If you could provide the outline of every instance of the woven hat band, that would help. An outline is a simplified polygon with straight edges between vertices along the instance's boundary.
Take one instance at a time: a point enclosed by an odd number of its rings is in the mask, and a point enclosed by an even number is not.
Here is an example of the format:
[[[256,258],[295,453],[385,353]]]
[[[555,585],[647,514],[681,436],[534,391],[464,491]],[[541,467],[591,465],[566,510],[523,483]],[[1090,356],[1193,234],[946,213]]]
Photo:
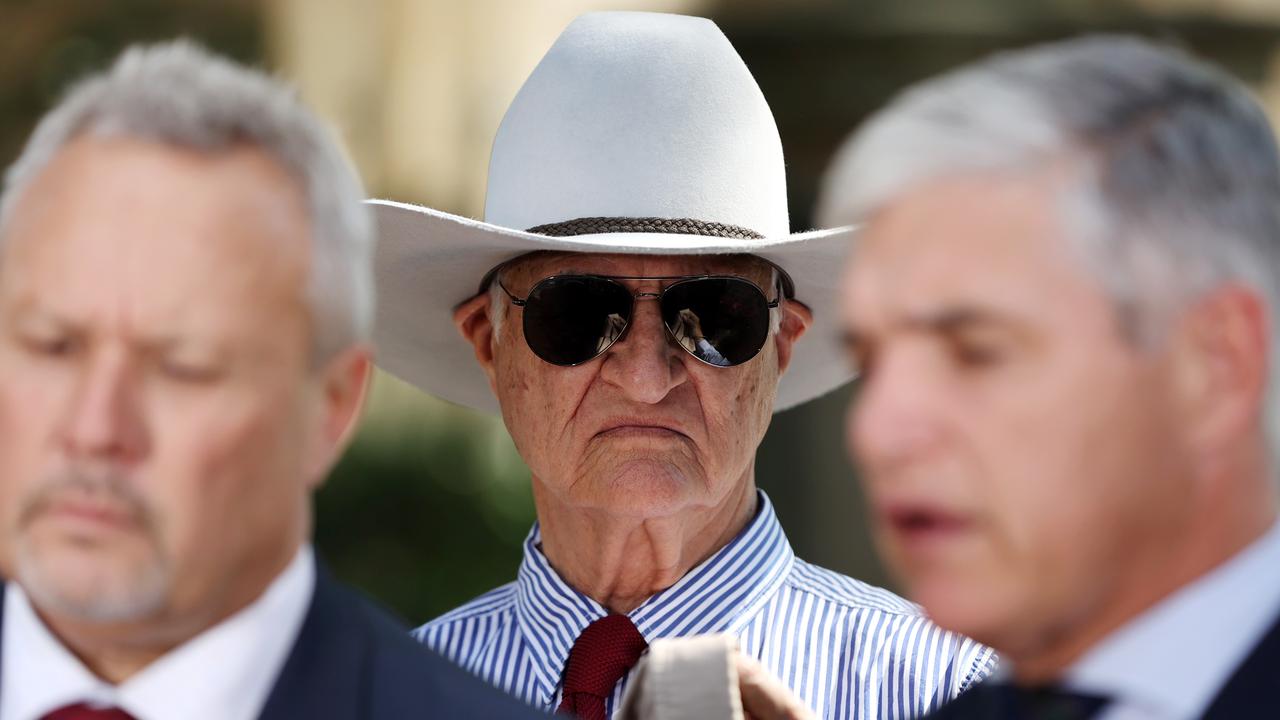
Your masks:
[[[554,237],[563,237],[593,234],[624,233],[643,233],[678,234],[749,240],[763,240],[763,235],[744,227],[722,223],[683,218],[633,217],[586,217],[555,223],[539,225],[528,229],[528,232]]]

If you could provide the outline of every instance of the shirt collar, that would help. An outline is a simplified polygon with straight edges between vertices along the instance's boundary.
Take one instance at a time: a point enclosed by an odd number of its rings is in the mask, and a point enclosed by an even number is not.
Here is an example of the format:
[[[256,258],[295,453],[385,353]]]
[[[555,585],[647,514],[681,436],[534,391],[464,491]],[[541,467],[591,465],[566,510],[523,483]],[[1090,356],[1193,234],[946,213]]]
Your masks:
[[[94,676],[43,624],[20,587],[11,583],[5,588],[0,673],[0,716],[8,720],[32,720],[68,704],[80,702],[122,708],[140,720],[180,717],[196,720],[235,718],[251,719],[258,715],[301,627],[314,590],[315,570],[312,549],[306,545],[256,601],[165,655],[117,687]]]
[[[767,496],[759,490],[757,512],[749,524],[731,541],[668,588],[650,597],[628,615],[649,643],[664,637],[735,631],[747,624],[784,582],[796,559]],[[573,642],[586,626],[609,613],[603,606],[567,584],[550,565],[540,548],[540,527],[536,522],[524,544],[524,557],[518,573],[515,611],[517,622],[533,656],[533,671],[539,682],[545,703],[551,701]]]
[[[1198,717],[1276,619],[1280,603],[1280,541],[1280,522],[1262,537],[1200,579],[1178,590],[1095,646],[1065,674],[1066,684],[1072,688],[1096,692],[1114,698],[1117,702],[1145,707],[1163,717]]]

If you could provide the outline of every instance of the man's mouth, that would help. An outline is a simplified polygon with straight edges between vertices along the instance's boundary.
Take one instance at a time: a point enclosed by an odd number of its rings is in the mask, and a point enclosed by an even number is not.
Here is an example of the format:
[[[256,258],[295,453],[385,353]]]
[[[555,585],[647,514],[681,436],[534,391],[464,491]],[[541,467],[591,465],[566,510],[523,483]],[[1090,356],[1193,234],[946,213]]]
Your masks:
[[[673,423],[641,418],[615,418],[605,423],[596,435],[598,437],[623,438],[629,437],[644,438],[683,438],[688,436]]]
[[[951,540],[972,529],[973,523],[971,517],[927,504],[901,504],[888,507],[882,514],[883,521],[894,535],[909,545],[916,545]]]
[[[138,526],[137,518],[125,508],[116,504],[80,499],[63,499],[51,500],[37,516],[83,531],[98,531],[125,530]]]

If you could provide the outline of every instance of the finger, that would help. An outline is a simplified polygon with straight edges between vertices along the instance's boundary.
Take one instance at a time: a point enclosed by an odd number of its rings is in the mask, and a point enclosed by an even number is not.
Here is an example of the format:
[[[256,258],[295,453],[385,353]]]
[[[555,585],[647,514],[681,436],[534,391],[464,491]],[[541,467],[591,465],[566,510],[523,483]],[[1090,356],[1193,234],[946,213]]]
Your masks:
[[[814,716],[792,692],[755,660],[740,653],[736,656],[739,675],[739,686],[745,712],[757,720],[813,720]]]

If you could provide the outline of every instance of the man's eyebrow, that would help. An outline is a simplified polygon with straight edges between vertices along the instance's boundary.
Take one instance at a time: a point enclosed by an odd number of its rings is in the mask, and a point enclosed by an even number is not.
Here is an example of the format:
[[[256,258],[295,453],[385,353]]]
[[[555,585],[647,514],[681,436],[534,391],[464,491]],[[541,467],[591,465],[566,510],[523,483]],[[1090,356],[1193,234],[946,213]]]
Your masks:
[[[64,316],[52,308],[33,299],[27,298],[12,304],[4,314],[15,321],[26,323],[38,323],[42,325],[63,328],[77,328],[78,324],[70,318]]]
[[[968,306],[946,308],[933,312],[920,312],[907,315],[890,323],[889,327],[911,331],[951,335],[972,329],[986,327],[1018,328],[1023,324],[1015,315],[991,309]],[[846,328],[842,333],[841,342],[849,351],[864,347],[873,340],[871,334],[857,328]]]
[[[975,327],[1014,324],[1014,317],[988,309],[967,306],[948,308],[935,312],[910,315],[900,324],[910,329],[947,334],[952,334]]]

